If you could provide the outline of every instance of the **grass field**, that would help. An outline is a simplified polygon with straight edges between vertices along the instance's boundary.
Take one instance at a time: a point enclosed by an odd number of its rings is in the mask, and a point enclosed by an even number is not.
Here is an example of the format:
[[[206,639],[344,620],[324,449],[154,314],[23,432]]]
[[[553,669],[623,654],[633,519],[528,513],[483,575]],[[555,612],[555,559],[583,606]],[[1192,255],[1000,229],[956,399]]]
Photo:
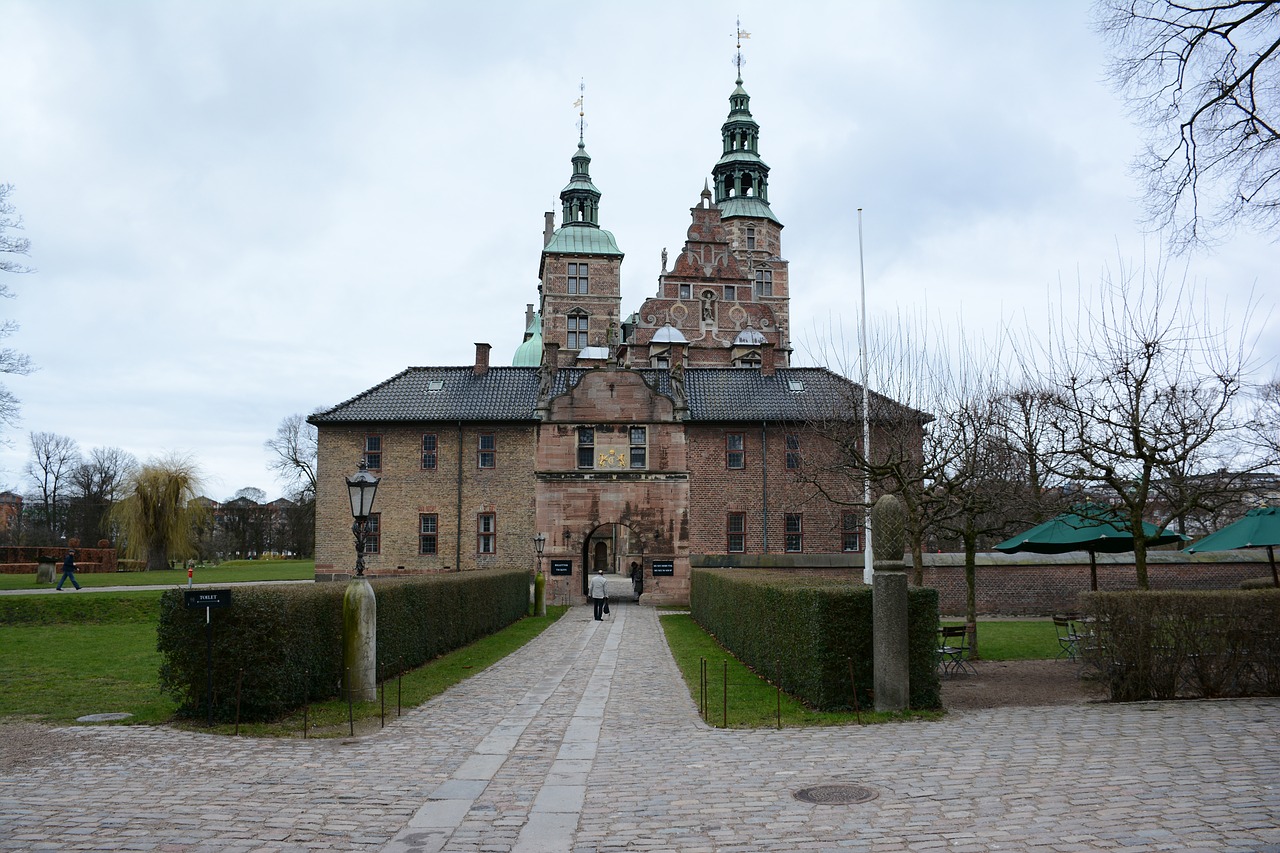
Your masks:
[[[314,578],[314,560],[227,561],[219,565],[195,568],[193,583],[233,583],[253,581],[288,580],[310,580]],[[155,585],[178,586],[187,584],[187,569],[175,569],[149,572],[76,573],[76,578],[82,587],[140,586]],[[0,574],[0,590],[53,589],[61,575],[55,572],[53,584],[37,584],[34,573],[17,575]],[[74,591],[68,582],[63,591]]]

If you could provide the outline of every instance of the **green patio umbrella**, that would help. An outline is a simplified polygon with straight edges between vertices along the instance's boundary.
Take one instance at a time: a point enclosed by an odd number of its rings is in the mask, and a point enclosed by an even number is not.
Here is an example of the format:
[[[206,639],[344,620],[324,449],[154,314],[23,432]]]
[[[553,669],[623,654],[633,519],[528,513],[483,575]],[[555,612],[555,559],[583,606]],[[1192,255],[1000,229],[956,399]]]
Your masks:
[[[1026,552],[1044,554],[1058,554],[1076,551],[1088,551],[1090,559],[1091,590],[1097,591],[1096,553],[1121,553],[1134,550],[1134,538],[1128,527],[1128,522],[1115,511],[1099,507],[1077,509],[1060,515],[996,545],[995,550],[1006,553]],[[1158,528],[1152,524],[1143,522],[1143,530],[1149,546],[1164,545],[1183,541],[1185,537]]]
[[[1273,547],[1280,545],[1280,510],[1272,507],[1262,507],[1248,511],[1245,516],[1193,544],[1188,552],[1233,550],[1245,548],[1266,547],[1275,586],[1280,587],[1280,575],[1278,575]]]

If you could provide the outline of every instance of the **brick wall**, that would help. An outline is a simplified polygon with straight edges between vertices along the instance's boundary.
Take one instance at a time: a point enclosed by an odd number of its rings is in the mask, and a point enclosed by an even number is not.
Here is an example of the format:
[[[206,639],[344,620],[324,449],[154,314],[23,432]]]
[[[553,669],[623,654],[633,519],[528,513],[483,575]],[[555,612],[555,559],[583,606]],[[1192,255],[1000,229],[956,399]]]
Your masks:
[[[1090,590],[1090,574],[1087,554],[1037,557],[1029,555],[980,554],[976,571],[976,610],[981,615],[1047,615],[1078,610],[1078,595]],[[1203,558],[1209,555],[1173,553],[1150,554],[1148,560],[1149,585],[1153,589],[1236,589],[1242,580],[1270,575],[1265,552],[1232,552],[1230,560]],[[924,585],[939,590],[940,611],[947,616],[965,613],[965,585],[963,555],[959,554],[925,554]],[[1131,555],[1099,555],[1097,568],[1099,590],[1136,590],[1136,580]]]
[[[411,426],[379,426],[376,433],[382,436],[382,469],[373,473],[381,478],[374,509],[380,515],[380,553],[365,555],[366,570],[370,575],[463,570],[527,564],[533,549],[528,537],[533,525],[535,425],[467,424],[423,424]],[[316,574],[353,572],[355,556],[345,478],[353,473],[362,455],[365,427],[323,427],[319,431],[320,444],[316,522]],[[496,551],[492,554],[477,554],[477,516],[482,513],[493,513],[496,521]],[[435,514],[437,523],[437,554],[419,555],[420,514]],[[478,468],[478,444],[481,433],[493,435],[496,449],[495,468]],[[422,437],[426,432],[436,435],[436,468],[422,468]],[[459,462],[463,485],[459,491]]]

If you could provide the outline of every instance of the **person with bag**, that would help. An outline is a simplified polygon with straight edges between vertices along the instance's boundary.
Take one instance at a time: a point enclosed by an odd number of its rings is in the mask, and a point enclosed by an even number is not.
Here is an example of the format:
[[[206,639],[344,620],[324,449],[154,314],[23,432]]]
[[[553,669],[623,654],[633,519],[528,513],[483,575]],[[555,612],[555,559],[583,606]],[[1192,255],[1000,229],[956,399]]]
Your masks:
[[[592,576],[589,585],[589,596],[594,602],[594,619],[602,622],[603,614],[608,612],[606,588],[606,581],[603,568],[598,568],[596,574]]]
[[[76,567],[74,561],[75,550],[69,550],[65,558],[62,567],[62,575],[56,587],[56,591],[61,591],[64,583],[69,579],[77,591],[81,588],[80,584],[76,581],[75,576]]]

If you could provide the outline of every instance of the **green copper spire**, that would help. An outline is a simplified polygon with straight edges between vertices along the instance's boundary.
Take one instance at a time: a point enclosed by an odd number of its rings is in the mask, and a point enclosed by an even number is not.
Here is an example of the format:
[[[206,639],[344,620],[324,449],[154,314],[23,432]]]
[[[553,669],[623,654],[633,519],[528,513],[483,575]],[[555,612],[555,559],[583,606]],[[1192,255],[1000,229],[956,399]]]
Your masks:
[[[560,194],[562,205],[562,226],[579,225],[599,227],[599,204],[601,193],[591,180],[589,173],[590,156],[586,152],[582,139],[580,138],[578,149],[572,158],[573,170],[571,179]]]
[[[722,155],[713,169],[716,205],[722,210],[722,217],[745,216],[777,220],[770,209],[768,199],[768,167],[758,154],[759,127],[752,117],[749,107],[750,98],[743,86],[740,70],[734,91],[730,95],[730,109],[728,117],[721,130],[723,145]]]

